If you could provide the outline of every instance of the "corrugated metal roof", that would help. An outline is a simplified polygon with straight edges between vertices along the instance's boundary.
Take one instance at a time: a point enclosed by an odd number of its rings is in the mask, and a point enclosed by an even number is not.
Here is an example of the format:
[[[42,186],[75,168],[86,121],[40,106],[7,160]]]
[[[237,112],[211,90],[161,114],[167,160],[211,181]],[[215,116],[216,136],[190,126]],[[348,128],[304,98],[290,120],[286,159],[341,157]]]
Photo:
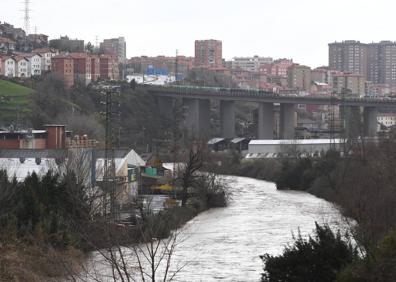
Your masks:
[[[67,159],[68,154],[68,150],[0,150],[0,170],[2,169],[7,170],[8,175],[11,177],[15,176],[19,180],[23,180],[30,174],[35,172],[41,176],[51,170],[57,171],[62,170],[63,165],[58,166],[56,159],[61,158]],[[136,166],[144,166],[145,162],[140,157],[134,150],[115,150],[115,165],[117,173],[122,168],[125,163]],[[104,150],[99,150],[99,154],[96,154],[96,172],[97,180],[99,181],[103,178],[104,156]],[[40,159],[39,163],[36,163],[36,159]],[[86,163],[87,166],[90,166],[90,163]],[[87,162],[89,159],[85,159]]]
[[[225,138],[212,138],[214,139],[209,140],[207,144],[212,145],[220,142],[225,140]]]
[[[0,158],[59,158],[66,157],[67,155],[67,150],[63,150],[37,149],[19,149],[11,150],[5,149],[1,150],[0,148]]]
[[[248,145],[308,145],[323,144],[338,143],[336,144],[342,143],[342,139],[292,139],[288,140],[251,140]]]
[[[248,138],[235,138],[230,141],[230,142],[236,144],[234,143],[238,143],[247,139]]]

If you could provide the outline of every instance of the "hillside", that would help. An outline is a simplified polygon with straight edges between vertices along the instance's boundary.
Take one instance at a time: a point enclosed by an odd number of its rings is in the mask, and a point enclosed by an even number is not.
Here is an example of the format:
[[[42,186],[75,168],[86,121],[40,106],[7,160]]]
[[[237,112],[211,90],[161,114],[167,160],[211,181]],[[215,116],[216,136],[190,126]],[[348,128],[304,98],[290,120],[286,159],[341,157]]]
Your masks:
[[[34,91],[34,90],[9,81],[0,80],[0,124],[4,123],[11,122],[16,119],[24,117],[27,114],[31,112],[31,105],[30,101],[31,95]]]

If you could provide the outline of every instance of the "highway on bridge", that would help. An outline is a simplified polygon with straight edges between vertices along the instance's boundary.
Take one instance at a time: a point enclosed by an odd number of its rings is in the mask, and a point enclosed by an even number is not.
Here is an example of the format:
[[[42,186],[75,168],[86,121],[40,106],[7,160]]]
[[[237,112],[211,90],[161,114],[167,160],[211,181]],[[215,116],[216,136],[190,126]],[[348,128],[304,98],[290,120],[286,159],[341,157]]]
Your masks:
[[[348,97],[342,98],[334,96],[315,96],[311,95],[305,96],[299,96],[296,94],[278,94],[273,92],[258,90],[230,89],[230,88],[203,87],[179,86],[146,86],[139,86],[145,89],[150,93],[156,96],[160,96],[176,98],[209,99],[219,100],[255,102],[275,103],[294,104],[334,105],[338,105],[364,107],[396,107],[396,99],[385,97],[386,98],[356,97]]]

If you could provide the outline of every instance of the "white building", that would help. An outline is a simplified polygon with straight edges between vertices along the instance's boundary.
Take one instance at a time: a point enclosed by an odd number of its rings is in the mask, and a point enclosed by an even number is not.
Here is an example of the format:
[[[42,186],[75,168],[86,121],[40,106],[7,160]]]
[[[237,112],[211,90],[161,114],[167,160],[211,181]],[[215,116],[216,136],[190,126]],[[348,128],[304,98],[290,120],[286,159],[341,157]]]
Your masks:
[[[14,57],[16,64],[16,77],[21,77],[21,78],[25,77],[29,77],[31,76],[29,72],[29,61],[26,57],[22,56],[16,56]]]
[[[51,70],[52,57],[53,57],[59,54],[58,50],[49,48],[39,48],[41,49],[36,49],[31,52],[37,54],[41,55],[42,62],[41,63],[42,72],[49,71]]]
[[[342,139],[295,139],[293,140],[250,140],[248,148],[248,154],[246,155],[246,159],[267,158],[274,158],[281,157],[294,156],[297,154],[305,156],[320,156],[320,154],[329,150],[333,145],[335,149],[340,150],[342,146]]]
[[[264,57],[254,56],[252,57],[234,57],[232,61],[231,62],[231,67],[234,69],[240,68],[244,70],[255,72],[259,72],[261,64],[262,65],[267,64],[271,64],[274,60],[270,57]]]
[[[16,64],[15,60],[11,57],[7,56],[0,58],[0,75],[3,75],[7,77],[15,77],[16,75]]]
[[[31,77],[32,76],[37,76],[41,75],[42,67],[42,56],[39,54],[31,54],[25,57],[29,60],[28,68],[28,71]]]
[[[16,43],[8,38],[0,37],[0,50],[4,52],[11,52],[15,51],[15,49]]]
[[[76,175],[83,178],[83,184],[89,187],[100,187],[103,180],[105,158],[105,151],[100,149],[78,148],[73,148],[68,150],[38,150],[34,149],[16,150],[0,150],[0,170],[6,170],[10,181],[15,175],[16,181],[23,181],[26,177],[34,172],[40,176],[44,175],[50,170],[63,175],[69,169],[79,169],[75,171]],[[130,203],[137,194],[138,190],[139,172],[141,166],[145,166],[145,162],[134,150],[122,149],[114,151],[115,157],[115,169],[117,178],[121,180],[122,184],[117,187],[117,200],[121,205]]]
[[[392,127],[396,125],[396,113],[378,113],[377,116],[377,121],[380,127],[381,125],[387,128]]]

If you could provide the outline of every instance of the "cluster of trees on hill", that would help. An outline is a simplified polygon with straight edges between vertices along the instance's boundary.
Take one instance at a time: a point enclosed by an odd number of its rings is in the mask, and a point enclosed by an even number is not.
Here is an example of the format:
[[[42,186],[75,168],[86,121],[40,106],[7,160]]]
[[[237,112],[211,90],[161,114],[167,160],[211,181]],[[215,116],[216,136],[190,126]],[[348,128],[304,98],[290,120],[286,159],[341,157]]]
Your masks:
[[[31,105],[32,110],[22,123],[25,127],[30,126],[37,129],[48,123],[62,123],[68,125],[68,129],[75,134],[86,134],[91,138],[103,141],[105,133],[104,126],[104,115],[102,114],[105,110],[103,103],[105,99],[104,95],[101,95],[99,90],[91,86],[77,85],[71,89],[67,89],[62,79],[53,74],[49,73],[41,77],[26,82],[27,86],[33,88],[35,92],[32,96]],[[121,91],[120,95],[115,97],[114,110],[114,115],[118,117],[114,122],[113,127],[119,131],[119,146],[139,148],[153,148],[156,144],[156,140],[163,140],[169,138],[169,130],[171,121],[165,119],[158,115],[157,105],[154,97],[141,88],[136,88],[132,85],[125,82],[118,82],[121,86]]]

